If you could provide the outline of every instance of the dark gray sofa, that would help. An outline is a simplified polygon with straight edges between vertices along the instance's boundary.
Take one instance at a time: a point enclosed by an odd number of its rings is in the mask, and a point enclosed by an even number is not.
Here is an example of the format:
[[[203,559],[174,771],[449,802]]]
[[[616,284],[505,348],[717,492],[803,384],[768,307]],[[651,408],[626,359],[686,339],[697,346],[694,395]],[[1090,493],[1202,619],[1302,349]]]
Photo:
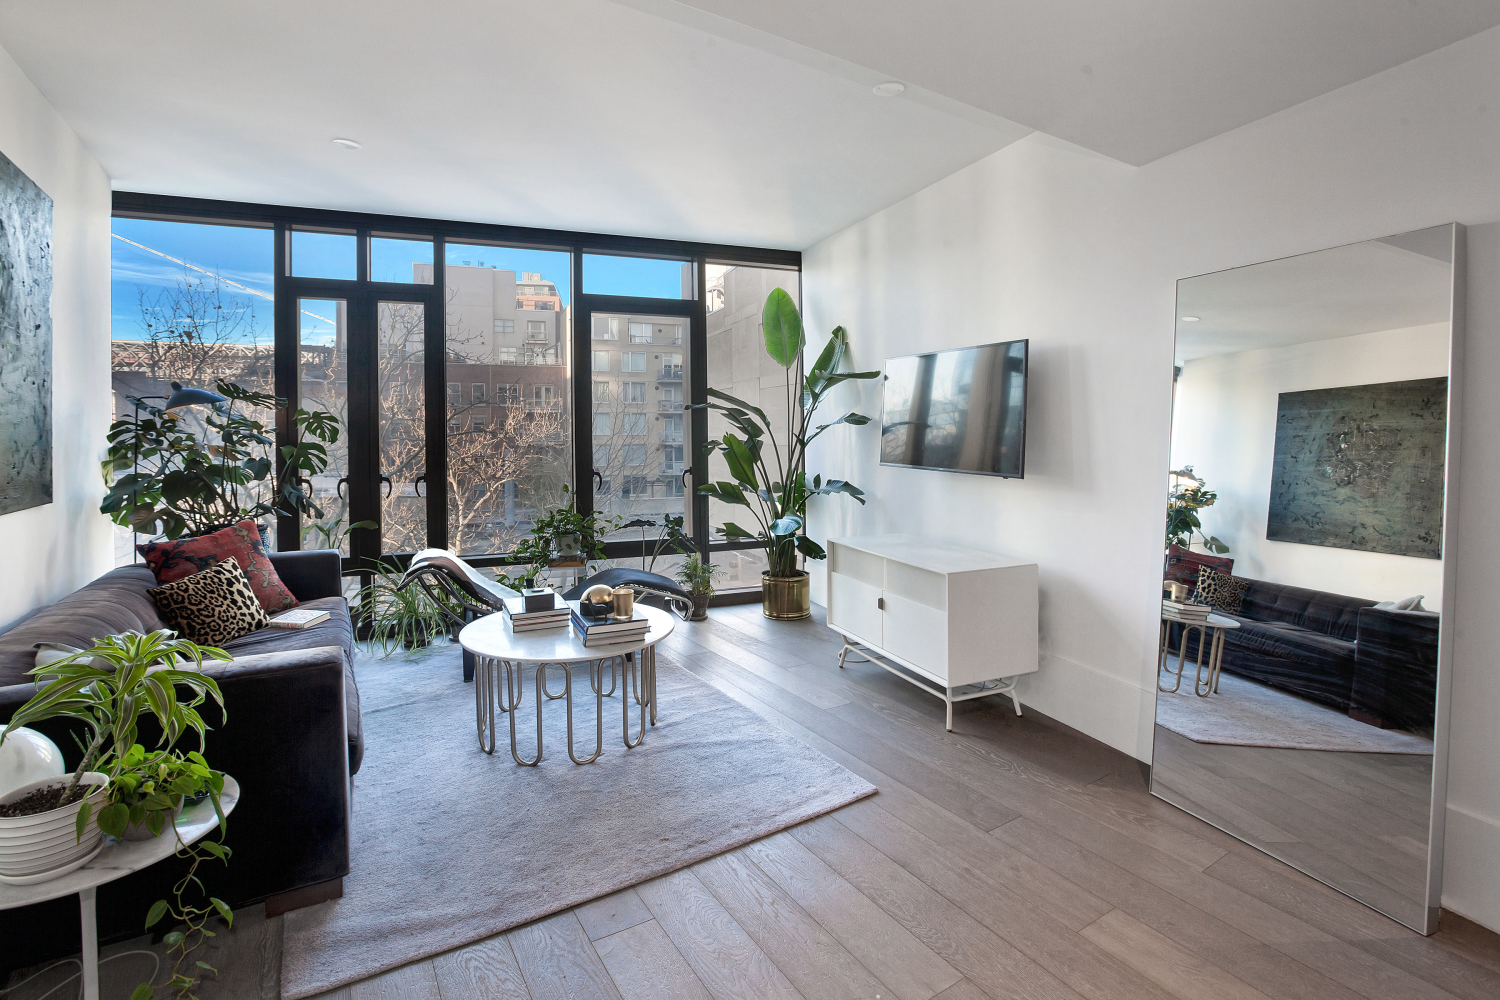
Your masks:
[[[221,685],[227,720],[211,704],[202,710],[210,727],[205,750],[211,764],[237,778],[242,797],[229,822],[230,863],[201,871],[211,893],[237,908],[265,900],[269,911],[279,912],[341,895],[341,878],[349,872],[350,779],[364,754],[358,692],[353,671],[354,634],[342,586],[337,550],[271,554],[279,576],[304,607],[329,610],[330,621],[306,630],[265,629],[226,645],[235,660],[205,668]],[[120,567],[56,603],[36,611],[0,633],[0,721],[6,720],[33,695],[34,643],[47,641],[85,647],[92,639],[129,630],[148,631],[163,627],[147,592],[156,583],[145,566]],[[0,913],[0,973],[79,950],[80,942],[77,900],[72,897]],[[172,859],[102,887],[97,895],[101,942],[140,935],[148,906],[165,896],[186,867]],[[66,723],[54,720],[36,725],[62,748],[69,767],[76,766],[79,753]],[[142,741],[155,741],[154,721],[142,719]]]
[[[1435,710],[1438,614],[1431,612],[1392,611],[1374,608],[1374,601],[1252,579],[1236,612],[1218,611],[1238,621],[1240,627],[1225,633],[1222,670],[1329,705],[1369,724],[1388,728],[1431,729]],[[1187,656],[1196,659],[1198,631],[1189,636]],[[1173,627],[1174,648],[1181,630]]]

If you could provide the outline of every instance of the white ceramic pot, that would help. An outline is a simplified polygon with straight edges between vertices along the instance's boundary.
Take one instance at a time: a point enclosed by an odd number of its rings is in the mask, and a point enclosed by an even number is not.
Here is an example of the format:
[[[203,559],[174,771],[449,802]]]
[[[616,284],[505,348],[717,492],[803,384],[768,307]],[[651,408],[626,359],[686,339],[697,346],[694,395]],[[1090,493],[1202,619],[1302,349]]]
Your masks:
[[[46,812],[18,817],[0,817],[0,876],[11,878],[33,876],[60,869],[66,869],[97,851],[105,834],[91,820],[80,839],[76,834],[76,821],[80,803],[75,802]],[[81,779],[82,783],[95,787],[87,796],[96,814],[105,802],[108,777],[100,772],[87,772]],[[17,800],[34,789],[69,780],[65,776],[45,778],[20,787],[0,797],[0,805]]]

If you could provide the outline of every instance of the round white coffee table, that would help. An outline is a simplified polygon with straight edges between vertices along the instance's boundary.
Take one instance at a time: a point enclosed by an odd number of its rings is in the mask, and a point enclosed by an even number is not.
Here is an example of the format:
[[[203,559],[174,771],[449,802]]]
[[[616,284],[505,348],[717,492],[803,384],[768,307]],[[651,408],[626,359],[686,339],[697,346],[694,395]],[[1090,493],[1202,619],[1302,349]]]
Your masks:
[[[468,625],[458,634],[462,648],[475,656],[476,720],[480,749],[492,755],[496,747],[496,713],[509,715],[511,755],[518,765],[535,766],[543,756],[542,706],[545,700],[566,700],[568,756],[576,764],[594,763],[603,751],[603,698],[613,696],[618,685],[622,707],[623,740],[626,748],[638,747],[644,738],[648,714],[653,727],[657,720],[655,645],[673,632],[675,618],[668,612],[637,603],[635,613],[650,620],[650,631],[627,642],[586,647],[571,627],[512,633],[503,614],[492,614]],[[596,698],[596,748],[591,756],[580,758],[574,750],[572,685],[572,667],[587,664],[590,686]],[[516,716],[523,699],[523,665],[535,664],[537,746],[534,758],[523,759],[516,743]],[[561,667],[562,690],[554,694],[547,685],[548,667]],[[639,727],[633,740],[629,716],[632,699],[639,707]],[[609,690],[605,691],[605,665],[609,665]]]
[[[95,906],[97,887],[145,868],[174,854],[179,837],[185,844],[195,843],[217,827],[218,821],[211,802],[205,800],[185,808],[176,821],[177,837],[168,829],[152,840],[116,842],[106,837],[106,846],[87,864],[59,878],[27,885],[0,884],[0,910],[39,903],[76,893],[79,897],[82,934],[82,956],[83,1000],[99,1000],[98,941]],[[226,774],[219,804],[227,818],[239,799],[239,785]],[[138,915],[144,921],[146,913]]]
[[[1183,655],[1188,637],[1193,629],[1199,629],[1197,668],[1195,679],[1195,694],[1202,698],[1217,692],[1226,631],[1240,627],[1237,620],[1212,612],[1205,619],[1181,617],[1163,610],[1162,614],[1161,639],[1158,668],[1159,675],[1165,667],[1169,644],[1171,623],[1177,623],[1183,626],[1177,650],[1178,665],[1175,684],[1169,690],[1158,681],[1158,690],[1164,693],[1176,693],[1180,688],[1184,666]],[[1204,663],[1205,646],[1209,648],[1208,664]],[[1207,679],[1203,675],[1205,665],[1208,669]]]

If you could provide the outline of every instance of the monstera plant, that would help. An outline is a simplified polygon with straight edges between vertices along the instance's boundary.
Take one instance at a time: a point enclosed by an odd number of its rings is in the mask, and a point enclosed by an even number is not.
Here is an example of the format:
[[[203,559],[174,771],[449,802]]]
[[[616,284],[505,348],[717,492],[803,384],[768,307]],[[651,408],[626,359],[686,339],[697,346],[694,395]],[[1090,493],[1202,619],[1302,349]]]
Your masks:
[[[806,618],[811,613],[807,572],[798,568],[798,556],[821,560],[826,554],[805,532],[807,501],[813,495],[847,494],[863,505],[863,491],[846,481],[806,475],[805,464],[808,445],[832,426],[868,424],[870,417],[853,411],[821,425],[814,418],[831,389],[848,380],[878,378],[880,372],[839,372],[849,347],[845,328],[836,327],[818,358],[799,380],[794,374],[805,344],[803,325],[794,300],[784,289],[772,290],[763,308],[762,321],[767,354],[787,371],[787,418],[782,438],[763,408],[721,391],[709,389],[710,402],[701,405],[722,415],[732,429],[706,445],[722,454],[732,479],[703,485],[698,492],[728,504],[747,508],[754,521],[753,529],[730,521],[715,529],[729,540],[756,539],[764,547],[769,567],[763,574],[763,613],[768,617],[782,619]]]
[[[162,534],[168,539],[202,534],[247,518],[258,521],[269,515],[299,513],[315,518],[323,516],[309,490],[312,477],[324,472],[329,460],[327,448],[339,439],[339,420],[325,411],[296,410],[292,415],[298,442],[276,449],[273,432],[257,415],[287,409],[288,400],[221,381],[215,388],[226,400],[213,405],[204,420],[208,434],[200,435],[178,413],[128,397],[138,410],[110,425],[108,457],[102,465],[110,488],[100,507],[115,523],[147,535]]]

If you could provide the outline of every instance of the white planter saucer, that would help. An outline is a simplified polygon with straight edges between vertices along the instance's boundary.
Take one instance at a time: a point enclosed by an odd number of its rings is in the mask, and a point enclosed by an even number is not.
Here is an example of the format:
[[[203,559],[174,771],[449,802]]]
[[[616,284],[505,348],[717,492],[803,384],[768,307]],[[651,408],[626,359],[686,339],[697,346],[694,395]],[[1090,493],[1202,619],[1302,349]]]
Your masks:
[[[114,841],[108,837],[101,837],[99,845],[90,853],[64,866],[40,873],[24,876],[0,876],[0,884],[23,886],[33,885],[59,878],[72,872],[90,862],[107,846]]]

